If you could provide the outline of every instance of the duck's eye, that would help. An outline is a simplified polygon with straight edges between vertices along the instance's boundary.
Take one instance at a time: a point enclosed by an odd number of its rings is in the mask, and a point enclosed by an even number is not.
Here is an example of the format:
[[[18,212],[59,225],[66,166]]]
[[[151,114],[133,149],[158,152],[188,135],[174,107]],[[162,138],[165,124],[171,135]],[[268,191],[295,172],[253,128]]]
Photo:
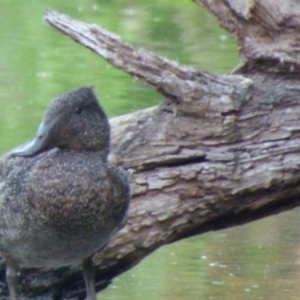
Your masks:
[[[81,107],[77,107],[79,108],[76,108],[75,113],[77,114],[81,114],[83,110]]]

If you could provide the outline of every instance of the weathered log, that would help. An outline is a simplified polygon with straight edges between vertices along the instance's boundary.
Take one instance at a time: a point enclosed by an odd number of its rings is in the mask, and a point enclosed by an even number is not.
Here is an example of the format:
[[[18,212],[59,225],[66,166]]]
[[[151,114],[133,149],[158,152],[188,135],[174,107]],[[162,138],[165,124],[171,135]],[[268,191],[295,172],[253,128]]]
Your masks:
[[[238,1],[238,0],[219,1],[215,0],[193,0],[198,4],[202,4],[209,10],[219,19],[222,26],[228,31],[232,33],[237,41],[240,52],[241,60],[240,71],[246,74],[262,73],[263,76],[269,73],[276,74],[285,73],[294,75],[299,72],[299,65],[300,57],[299,50],[300,44],[298,39],[300,23],[300,4],[295,0],[282,1],[270,0],[263,1],[249,0]]]
[[[52,11],[47,11],[45,19],[50,25],[96,53],[115,66],[158,90],[167,99],[156,107],[111,119],[112,135],[111,160],[129,170],[132,194],[129,219],[125,228],[119,232],[104,251],[96,255],[94,259],[97,269],[98,290],[105,287],[111,279],[135,265],[146,256],[162,245],[205,232],[242,224],[298,206],[300,191],[300,175],[298,162],[300,122],[299,90],[297,76],[300,61],[297,36],[300,22],[300,4],[292,0],[245,1],[225,0],[217,1],[195,0],[203,4],[221,20],[221,25],[235,35],[240,49],[242,61],[235,74],[218,76],[189,68],[124,43],[115,35],[95,25],[89,25]],[[24,293],[49,299],[70,298],[82,298],[83,282],[77,269],[66,268],[48,273],[38,271],[24,272]]]

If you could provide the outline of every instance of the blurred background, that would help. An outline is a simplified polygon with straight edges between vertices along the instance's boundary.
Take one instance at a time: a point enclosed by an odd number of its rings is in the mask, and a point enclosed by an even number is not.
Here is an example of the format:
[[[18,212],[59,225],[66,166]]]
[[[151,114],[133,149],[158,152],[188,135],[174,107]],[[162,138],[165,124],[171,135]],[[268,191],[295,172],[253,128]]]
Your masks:
[[[102,105],[110,117],[127,113],[155,105],[163,98],[153,90],[111,66],[93,53],[52,29],[43,20],[43,15],[48,7],[89,23],[95,23],[121,36],[124,41],[194,68],[220,74],[228,72],[238,64],[237,46],[229,34],[220,28],[216,19],[201,7],[188,0],[85,0],[62,1],[58,0],[20,1],[0,0],[0,154],[32,138],[50,100],[61,93],[86,85],[93,85]],[[112,285],[98,296],[102,299],[129,300],[143,300],[224,299],[279,299],[299,299],[300,289],[300,226],[299,209],[239,227],[205,234],[163,247],[151,255],[130,271],[115,279]]]

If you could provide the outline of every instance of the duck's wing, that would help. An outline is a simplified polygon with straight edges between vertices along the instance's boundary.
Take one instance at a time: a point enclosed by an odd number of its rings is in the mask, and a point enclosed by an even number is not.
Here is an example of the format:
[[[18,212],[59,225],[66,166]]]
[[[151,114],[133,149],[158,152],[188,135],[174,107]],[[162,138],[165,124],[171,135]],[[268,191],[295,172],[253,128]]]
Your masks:
[[[113,198],[118,200],[117,201],[118,205],[116,208],[116,214],[117,214],[123,218],[122,222],[120,222],[120,223],[117,230],[118,230],[122,229],[125,225],[127,221],[127,217],[130,201],[130,187],[127,172],[121,168],[116,166],[110,165],[109,164],[108,170],[108,174],[110,178],[110,180],[113,184]]]

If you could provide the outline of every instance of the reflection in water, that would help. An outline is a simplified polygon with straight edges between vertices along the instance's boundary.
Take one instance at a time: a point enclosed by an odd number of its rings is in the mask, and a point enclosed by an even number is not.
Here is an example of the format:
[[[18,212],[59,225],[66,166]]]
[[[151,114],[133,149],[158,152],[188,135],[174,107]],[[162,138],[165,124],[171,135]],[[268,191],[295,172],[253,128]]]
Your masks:
[[[47,7],[69,14],[75,18],[92,23],[96,23],[120,35],[122,39],[138,47],[142,47],[162,56],[199,69],[217,73],[225,73],[234,68],[238,61],[236,46],[229,34],[220,29],[214,17],[191,1],[153,0],[97,0],[64,2],[59,0],[24,1],[16,0],[12,2],[0,0],[0,106],[0,131],[1,137],[0,152],[3,153],[15,146],[31,139],[47,105],[52,97],[83,85],[94,86],[103,106],[111,117],[154,105],[160,101],[161,96],[142,84],[134,81],[130,77],[115,69],[92,53],[51,29],[42,20],[42,16]],[[290,212],[240,227],[217,232],[213,232],[164,247],[147,258],[136,267],[118,278],[114,282],[107,290],[100,294],[100,298],[120,300],[129,299],[170,299],[174,300],[191,299],[299,299],[300,246],[298,209]]]

